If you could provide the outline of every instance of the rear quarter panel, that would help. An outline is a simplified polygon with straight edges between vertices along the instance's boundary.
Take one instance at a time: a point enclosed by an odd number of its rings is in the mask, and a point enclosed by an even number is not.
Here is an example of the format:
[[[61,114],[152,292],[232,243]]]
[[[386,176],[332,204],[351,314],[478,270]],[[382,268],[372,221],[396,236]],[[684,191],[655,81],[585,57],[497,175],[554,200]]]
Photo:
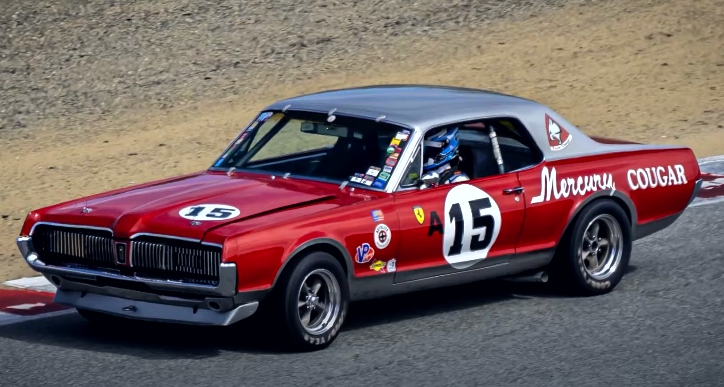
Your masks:
[[[679,213],[686,208],[700,173],[697,161],[692,151],[687,148],[657,149],[648,150],[643,146],[641,151],[612,153],[546,162],[532,169],[519,172],[519,179],[525,190],[526,218],[518,245],[518,253],[548,248],[556,246],[568,224],[578,211],[589,202],[599,196],[611,196],[620,202],[633,218],[636,227]],[[587,178],[595,183],[595,190],[586,189],[582,194],[578,187],[585,187]]]
[[[649,223],[682,212],[688,205],[697,180],[701,177],[697,159],[692,151],[686,148],[643,152],[626,157],[631,159],[631,163],[625,171],[625,176],[618,177],[622,171],[617,171],[616,180],[622,180],[626,193],[632,200],[635,205],[637,213],[637,225]]]

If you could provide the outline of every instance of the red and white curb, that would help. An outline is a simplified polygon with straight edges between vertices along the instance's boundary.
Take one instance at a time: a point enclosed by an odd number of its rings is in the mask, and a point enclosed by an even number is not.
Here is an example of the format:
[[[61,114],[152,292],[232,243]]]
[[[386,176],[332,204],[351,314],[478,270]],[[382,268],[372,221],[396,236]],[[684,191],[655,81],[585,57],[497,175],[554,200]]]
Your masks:
[[[74,309],[61,305],[53,303],[56,288],[44,276],[22,278],[5,282],[1,285],[15,289],[0,289],[0,326],[37,319],[73,313]],[[724,156],[717,156],[698,160],[702,173],[703,183],[702,188],[696,198],[689,207],[693,207],[724,202]]]
[[[699,159],[699,164],[702,175],[703,185],[697,197],[690,206],[691,207],[722,202],[724,202],[724,156],[716,156],[708,158]]]
[[[16,289],[0,289],[0,326],[28,320],[72,313],[74,310],[66,306],[53,303],[56,288],[43,276],[29,277],[8,281],[2,284],[7,287],[11,287]]]

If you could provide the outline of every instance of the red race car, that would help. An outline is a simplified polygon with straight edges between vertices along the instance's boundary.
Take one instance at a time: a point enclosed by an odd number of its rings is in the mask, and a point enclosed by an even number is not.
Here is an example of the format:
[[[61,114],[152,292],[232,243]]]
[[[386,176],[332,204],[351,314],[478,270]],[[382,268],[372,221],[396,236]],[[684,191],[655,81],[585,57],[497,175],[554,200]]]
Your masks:
[[[404,85],[364,87],[322,92],[279,101],[265,108],[228,146],[208,170],[95,195],[36,210],[28,215],[17,243],[27,263],[57,286],[55,302],[75,307],[86,319],[104,322],[122,318],[209,325],[229,325],[253,315],[286,334],[289,342],[305,349],[326,348],[339,334],[351,301],[500,277],[538,280],[587,296],[608,293],[621,281],[630,259],[633,241],[668,227],[681,215],[701,187],[701,174],[693,152],[685,147],[648,145],[589,137],[548,107],[522,98],[479,90],[436,86]]]

